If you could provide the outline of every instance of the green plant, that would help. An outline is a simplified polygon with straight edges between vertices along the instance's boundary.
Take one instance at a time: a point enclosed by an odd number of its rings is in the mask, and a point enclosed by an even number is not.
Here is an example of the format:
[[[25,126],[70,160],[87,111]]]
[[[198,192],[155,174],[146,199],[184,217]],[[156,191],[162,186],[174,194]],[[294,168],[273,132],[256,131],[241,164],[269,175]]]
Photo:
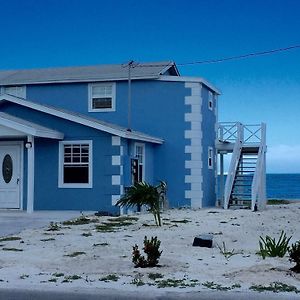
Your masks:
[[[159,251],[160,244],[161,242],[156,238],[158,237],[153,237],[149,240],[148,241],[147,236],[145,236],[144,241],[144,245],[143,249],[146,255],[147,255],[147,259],[146,260],[144,256],[142,256],[138,248],[138,245],[133,246],[132,257],[132,261],[136,267],[146,268],[147,267],[153,267],[157,266],[159,259],[161,255],[162,251]]]
[[[149,273],[148,276],[148,278],[152,280],[161,279],[165,276],[159,273]]]
[[[12,236],[8,236],[10,237],[6,237],[0,238],[0,242],[11,241],[21,240],[21,238],[20,237]]]
[[[220,252],[227,260],[234,255],[238,254],[240,253],[235,252],[235,250],[234,249],[230,250],[229,251],[226,247],[225,241],[224,243],[223,241],[222,246],[217,245],[218,249],[219,247]]]
[[[280,282],[272,282],[274,283],[270,283],[269,286],[257,285],[251,285],[249,289],[260,292],[269,291],[271,291],[275,293],[282,292],[291,292],[300,293],[300,290],[296,289],[298,288],[292,285],[288,285],[284,283]]]
[[[65,255],[63,256],[72,257],[77,257],[77,256],[86,254],[87,253],[80,251],[76,251],[78,252],[74,252],[70,254]]]
[[[290,249],[289,250],[289,254],[290,258],[289,260],[296,263],[296,265],[290,269],[292,271],[298,273],[300,273],[300,241],[298,241],[294,244],[292,244]]]
[[[114,274],[110,274],[106,276],[99,279],[99,281],[109,282],[110,281],[115,281],[115,282],[119,280],[119,276],[118,276]]]
[[[116,204],[118,206],[125,207],[123,206],[132,207],[146,205],[148,209],[153,215],[157,226],[162,226],[160,211],[162,205],[165,199],[166,189],[166,182],[161,181],[157,186],[154,186],[145,182],[136,182],[133,186],[129,187],[125,194]]]
[[[55,222],[50,222],[49,226],[48,227],[47,231],[58,231],[62,228]]]
[[[259,245],[260,249],[259,253],[263,258],[264,260],[267,256],[270,257],[284,257],[289,248],[288,244],[291,238],[291,235],[288,239],[285,232],[283,231],[282,230],[279,238],[277,242],[276,242],[275,238],[271,238],[270,236],[266,236],[265,239],[261,236],[260,237]]]
[[[207,288],[214,290],[222,291],[226,291],[231,290],[237,288],[241,288],[241,285],[239,284],[234,284],[231,286],[223,286],[220,284],[216,283],[212,281],[210,282],[211,281],[207,281],[202,284],[202,285],[206,287]]]

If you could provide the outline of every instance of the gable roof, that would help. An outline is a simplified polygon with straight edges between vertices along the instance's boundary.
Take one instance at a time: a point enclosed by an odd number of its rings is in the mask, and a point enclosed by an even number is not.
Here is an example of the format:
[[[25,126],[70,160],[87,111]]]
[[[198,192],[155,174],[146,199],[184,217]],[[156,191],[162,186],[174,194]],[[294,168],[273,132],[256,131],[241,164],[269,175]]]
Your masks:
[[[162,139],[136,131],[129,131],[125,128],[120,126],[95,119],[79,113],[72,112],[52,106],[38,103],[34,102],[21,98],[5,94],[0,95],[0,102],[8,101],[26,107],[55,116],[86,126],[124,138],[159,144],[163,144],[163,139]]]
[[[63,139],[64,135],[63,133],[48,128],[34,123],[14,116],[8,114],[3,112],[0,112],[0,125],[16,130],[20,132],[38,137],[48,138],[55,139]]]
[[[69,67],[47,68],[38,69],[18,70],[0,71],[0,85],[14,85],[31,84],[52,83],[75,82],[90,82],[116,80],[128,80],[128,64],[115,64],[113,65],[101,65],[89,66]],[[152,79],[159,78],[160,75],[168,75],[179,76],[179,73],[174,62],[170,61],[163,61],[165,62],[144,63],[140,63],[131,68],[131,79]]]

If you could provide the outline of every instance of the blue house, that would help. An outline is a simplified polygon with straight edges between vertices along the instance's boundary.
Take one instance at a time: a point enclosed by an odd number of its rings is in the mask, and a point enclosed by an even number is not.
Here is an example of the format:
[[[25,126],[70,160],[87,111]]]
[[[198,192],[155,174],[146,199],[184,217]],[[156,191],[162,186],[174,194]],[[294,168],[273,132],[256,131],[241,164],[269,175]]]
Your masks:
[[[216,206],[216,163],[217,151],[215,142],[217,134],[217,98],[220,93],[215,87],[203,78],[181,77],[174,62],[160,62],[132,66],[112,65],[5,71],[0,71],[0,165],[1,169],[0,190],[0,208],[26,210],[30,212],[34,210],[97,210],[118,213],[119,209],[114,205],[126,188],[136,181],[146,181],[156,185],[160,179],[166,181],[168,186],[168,199],[171,207],[179,207],[186,206],[196,208]]]

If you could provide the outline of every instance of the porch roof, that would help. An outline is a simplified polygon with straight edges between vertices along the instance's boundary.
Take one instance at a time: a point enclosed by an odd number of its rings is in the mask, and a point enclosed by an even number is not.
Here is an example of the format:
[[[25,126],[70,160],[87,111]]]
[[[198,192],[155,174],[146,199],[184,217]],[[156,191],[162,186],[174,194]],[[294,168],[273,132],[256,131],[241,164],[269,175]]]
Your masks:
[[[27,135],[31,135],[37,137],[49,138],[54,139],[63,139],[64,135],[63,133],[56,131],[51,129],[20,118],[10,115],[6,113],[0,112],[0,125],[4,126],[17,131],[23,133]]]
[[[105,132],[128,139],[137,140],[157,144],[161,144],[165,141],[163,139],[156,137],[137,131],[129,131],[125,128],[117,125],[99,120],[76,112],[73,112],[46,104],[42,104],[18,97],[6,94],[2,94],[0,97],[0,103],[6,101],[10,102],[39,111],[52,115],[89,127]]]

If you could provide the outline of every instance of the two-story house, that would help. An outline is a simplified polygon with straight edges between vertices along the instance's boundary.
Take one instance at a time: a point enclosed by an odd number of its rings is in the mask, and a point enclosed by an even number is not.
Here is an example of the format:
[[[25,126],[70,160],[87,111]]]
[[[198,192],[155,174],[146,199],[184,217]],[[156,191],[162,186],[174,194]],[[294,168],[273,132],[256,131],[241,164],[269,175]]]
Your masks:
[[[122,65],[109,65],[5,71],[0,71],[0,208],[31,210],[97,210],[117,213],[119,208],[115,207],[116,202],[124,192],[124,187],[129,186],[136,180],[157,184],[160,179],[166,181],[168,186],[168,199],[171,207],[179,207],[186,206],[196,208],[214,206],[216,202],[216,152],[215,143],[217,131],[217,96],[221,93],[213,85],[201,78],[181,77],[173,61],[137,65],[130,69],[130,81],[128,80],[129,68]]]

